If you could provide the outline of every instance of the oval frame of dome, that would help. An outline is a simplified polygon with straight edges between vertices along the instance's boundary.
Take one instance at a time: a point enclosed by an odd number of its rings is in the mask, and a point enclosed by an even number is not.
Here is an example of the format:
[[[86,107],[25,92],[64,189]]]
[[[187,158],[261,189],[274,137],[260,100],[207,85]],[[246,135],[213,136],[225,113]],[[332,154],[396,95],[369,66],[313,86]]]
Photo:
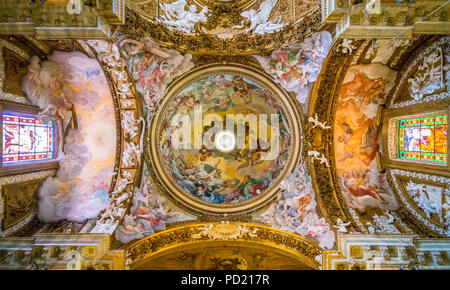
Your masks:
[[[161,184],[169,197],[178,205],[196,214],[215,216],[247,215],[265,206],[275,198],[284,177],[294,169],[302,155],[303,145],[301,141],[302,129],[300,121],[302,117],[301,109],[293,97],[271,80],[269,76],[259,68],[247,65],[237,64],[222,64],[216,63],[198,67],[173,82],[167,91],[166,97],[162,100],[158,110],[153,117],[150,129],[147,133],[146,140],[149,150],[146,154],[146,161],[153,170],[155,181]],[[179,143],[181,150],[191,150],[192,154],[200,154],[204,151],[207,156],[200,156],[202,161],[208,160],[211,165],[208,169],[214,173],[219,159],[224,163],[226,158],[214,158],[209,156],[222,156],[226,154],[232,154],[233,158],[239,158],[242,150],[242,139],[238,120],[234,131],[235,122],[228,123],[229,111],[215,111],[226,116],[226,128],[219,122],[204,122],[211,115],[210,110],[204,110],[206,117],[198,121],[194,109],[188,110],[186,115],[174,117],[174,112],[180,112],[179,106],[173,105],[176,98],[186,100],[185,90],[189,87],[195,86],[197,81],[214,76],[229,76],[249,81],[261,88],[267,98],[276,104],[277,110],[281,110],[283,117],[279,117],[274,111],[256,110],[255,100],[244,100],[234,108],[241,108],[243,104],[250,104],[251,109],[246,114],[244,123],[253,124],[246,127],[244,132],[245,145],[249,151],[253,145],[258,147],[254,150],[259,152],[260,164],[271,166],[273,152],[277,153],[280,146],[286,157],[276,159],[277,164],[283,163],[273,178],[269,179],[265,187],[259,188],[257,183],[259,179],[250,177],[247,172],[256,173],[256,167],[244,168],[245,175],[241,173],[237,177],[241,179],[239,186],[243,188],[240,199],[229,202],[208,201],[204,192],[208,187],[191,182],[190,188],[197,190],[198,194],[189,191],[180,178],[175,177],[180,166],[180,172],[193,170],[189,167],[183,169],[183,163],[168,155],[169,149],[161,144],[174,144],[174,135],[181,136],[180,141],[191,140],[186,143]],[[280,130],[286,128],[289,134],[289,145],[282,145],[284,141],[273,143],[274,129],[279,130],[278,126],[271,126],[280,119]],[[220,164],[222,174],[226,174],[228,170],[232,171],[236,169],[229,165]],[[171,125],[177,131],[184,127],[185,121],[190,125],[179,132],[165,130]],[[250,138],[252,131],[258,131],[256,138]],[[270,126],[269,133],[264,137],[260,132],[267,131]],[[253,119],[248,116],[250,111],[257,117]],[[205,138],[209,132],[214,132],[210,139]],[[209,143],[205,139],[210,140],[212,148],[207,147]],[[229,144],[224,144],[225,138],[229,139]],[[204,129],[203,134],[195,128]],[[244,189],[246,182],[251,185]],[[265,129],[254,130],[258,126]],[[263,150],[264,145],[271,150]],[[196,138],[196,134],[200,134],[200,138]],[[212,81],[211,86],[216,85]],[[195,108],[194,102],[191,108]],[[236,116],[242,115],[238,112]],[[201,163],[196,161],[195,165]]]

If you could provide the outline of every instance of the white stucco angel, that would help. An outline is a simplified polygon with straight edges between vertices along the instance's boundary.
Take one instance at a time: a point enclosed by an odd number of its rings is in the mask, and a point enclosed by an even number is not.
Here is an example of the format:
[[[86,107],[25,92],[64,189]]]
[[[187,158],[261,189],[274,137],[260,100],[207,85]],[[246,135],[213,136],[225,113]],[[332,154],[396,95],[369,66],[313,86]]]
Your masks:
[[[313,117],[309,117],[308,120],[309,122],[313,123],[313,128],[320,127],[325,130],[326,129],[331,129],[331,126],[326,125],[327,122],[321,122],[319,121],[317,113],[316,112],[314,119]]]
[[[281,16],[278,16],[272,23],[269,19],[272,10],[277,4],[278,0],[264,0],[260,5],[258,10],[253,9],[244,11],[240,14],[242,17],[246,18],[251,22],[250,26],[243,31],[246,33],[253,33],[258,34],[273,33],[278,31],[287,24],[285,23],[281,23]],[[244,27],[244,21],[242,21],[241,25],[234,26],[233,29],[238,29]]]
[[[334,225],[334,227],[338,229],[337,232],[343,234],[348,232],[346,228],[346,227],[350,225],[350,222],[344,223],[339,217],[337,220],[337,225]]]
[[[197,9],[198,9],[196,5],[191,5],[187,6],[186,0],[179,0],[172,3],[165,4],[161,3],[160,8],[164,15],[160,15],[160,19],[157,19],[157,21],[162,23],[169,27],[169,28],[177,30],[188,33],[195,33],[195,24],[200,21],[206,21],[207,19],[208,8],[206,6],[202,6],[202,10],[197,13]]]

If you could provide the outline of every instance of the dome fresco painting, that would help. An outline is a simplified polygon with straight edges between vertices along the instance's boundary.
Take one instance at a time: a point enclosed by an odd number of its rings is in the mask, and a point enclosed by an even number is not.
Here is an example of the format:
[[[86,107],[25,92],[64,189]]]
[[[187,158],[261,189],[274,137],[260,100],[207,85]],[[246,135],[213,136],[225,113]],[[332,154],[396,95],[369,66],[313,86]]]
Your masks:
[[[346,1],[324,0],[46,0],[42,1],[6,0],[0,2],[0,103],[2,142],[0,173],[0,269],[85,269],[286,270],[450,269],[450,174],[448,132],[448,115],[450,111],[450,2],[445,0],[354,0]],[[184,284],[174,278],[167,283]]]
[[[291,133],[288,122],[281,106],[270,92],[257,83],[248,78],[232,74],[213,74],[195,81],[180,92],[164,113],[164,117],[159,135],[161,156],[166,170],[170,172],[174,181],[187,192],[205,201],[215,203],[237,203],[249,200],[263,193],[279,176],[284,169],[290,154]],[[186,115],[192,120],[191,127],[191,132],[200,131],[204,140],[221,126],[224,130],[229,119],[233,124],[233,132],[240,130],[246,135],[241,137],[243,141],[230,152],[221,152],[220,148],[213,146],[208,150],[202,142],[201,148],[178,148],[172,144],[172,137]],[[261,125],[263,121],[267,123],[265,138],[261,138]],[[197,124],[193,120],[197,111],[203,120]],[[271,150],[275,151],[274,158],[269,155]],[[212,144],[217,135],[210,136]],[[271,122],[277,123],[272,126]],[[214,117],[205,117],[209,115]]]

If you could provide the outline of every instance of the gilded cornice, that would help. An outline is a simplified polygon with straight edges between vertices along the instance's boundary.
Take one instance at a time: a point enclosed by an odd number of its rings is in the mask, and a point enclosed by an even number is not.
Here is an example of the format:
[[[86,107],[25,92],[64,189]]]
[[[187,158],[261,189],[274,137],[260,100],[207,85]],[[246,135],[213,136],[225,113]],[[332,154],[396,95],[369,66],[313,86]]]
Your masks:
[[[256,34],[236,34],[232,39],[222,39],[212,34],[201,33],[189,34],[174,30],[170,30],[164,25],[142,15],[131,8],[127,7],[126,11],[127,27],[139,35],[150,37],[161,45],[167,47],[174,48],[183,53],[200,54],[225,54],[232,55],[255,54],[264,54],[292,42],[300,43],[306,37],[319,29],[321,25],[321,12],[319,8],[315,10],[297,22],[286,26],[281,31],[271,34],[266,34],[262,35]]]
[[[0,34],[30,34],[40,39],[49,39],[62,38],[79,39],[106,38],[110,37],[111,26],[117,24],[124,24],[124,0],[104,0],[100,1],[82,0],[78,1],[81,5],[80,11],[73,11],[69,14],[69,3],[47,3],[43,5],[37,1],[33,3],[27,0],[2,0],[0,3]]]
[[[210,243],[222,241],[239,242],[251,243],[254,246],[261,245],[270,246],[295,255],[302,261],[316,269],[318,265],[316,257],[322,254],[322,249],[317,246],[306,239],[284,231],[256,224],[250,224],[235,222],[224,222],[218,223],[187,225],[163,231],[138,241],[130,245],[125,248],[125,256],[127,268],[132,269],[137,267],[150,258],[168,249],[204,243]]]

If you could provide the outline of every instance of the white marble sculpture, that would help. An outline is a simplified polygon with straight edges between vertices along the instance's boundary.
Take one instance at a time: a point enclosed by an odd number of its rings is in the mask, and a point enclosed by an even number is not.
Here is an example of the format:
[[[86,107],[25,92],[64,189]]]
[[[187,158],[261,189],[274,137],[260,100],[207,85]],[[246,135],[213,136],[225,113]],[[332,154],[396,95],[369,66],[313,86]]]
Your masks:
[[[324,122],[319,121],[317,113],[316,112],[314,119],[313,117],[309,117],[308,120],[309,122],[313,123],[313,128],[319,127],[323,129],[323,130],[330,129],[331,129],[331,126],[326,125],[327,122],[326,121]]]
[[[337,220],[337,225],[334,225],[335,228],[337,228],[337,232],[341,234],[344,234],[348,232],[346,228],[347,227],[351,224],[350,222],[344,223],[339,217]]]
[[[206,21],[207,19],[208,8],[203,5],[201,11],[197,13],[197,9],[198,9],[196,5],[189,5],[188,7],[186,0],[178,0],[174,2],[167,4],[160,4],[161,13],[160,18],[156,21],[163,23],[169,28],[188,33],[195,33],[195,24],[200,21]]]
[[[244,30],[245,33],[253,33],[258,34],[273,33],[278,31],[288,23],[281,23],[281,16],[278,16],[273,22],[269,20],[270,15],[272,10],[277,4],[278,0],[264,0],[260,5],[258,10],[253,9],[244,11],[240,14],[243,17],[248,19],[251,23],[249,27]],[[242,21],[241,25],[234,26],[231,28],[235,29],[244,28],[244,21]]]
[[[311,157],[314,162],[314,159],[318,160],[321,163],[319,164],[324,164],[327,166],[325,167],[330,167],[327,159],[323,154],[315,150],[312,150],[307,152],[308,156],[312,156]]]
[[[370,234],[396,234],[400,233],[399,231],[394,224],[394,217],[388,212],[386,212],[387,216],[379,216],[375,213],[372,217],[375,223],[375,227],[371,222],[366,222],[367,228]]]
[[[425,95],[430,94],[445,87],[445,75],[448,71],[450,67],[449,65],[444,65],[444,60],[445,54],[449,59],[448,50],[444,53],[442,48],[438,47],[435,51],[428,55],[423,58],[423,63],[418,66],[418,72],[415,76],[408,79],[410,86],[411,97],[416,100],[420,100],[424,98]]]
[[[428,218],[430,218],[432,214],[437,214],[442,222],[443,220],[443,188],[441,187],[424,184],[416,183],[410,180],[405,188],[420,208],[424,211]]]

